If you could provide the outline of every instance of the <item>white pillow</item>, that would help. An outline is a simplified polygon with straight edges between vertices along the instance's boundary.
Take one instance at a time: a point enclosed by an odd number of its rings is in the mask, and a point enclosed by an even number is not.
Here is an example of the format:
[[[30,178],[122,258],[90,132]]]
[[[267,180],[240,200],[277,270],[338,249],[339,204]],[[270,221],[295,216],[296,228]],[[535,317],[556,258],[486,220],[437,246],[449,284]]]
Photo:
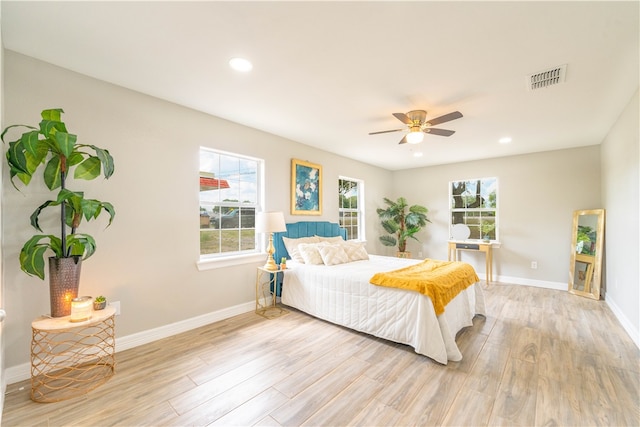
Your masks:
[[[364,246],[364,242],[348,241],[350,242],[343,242],[341,245],[343,249],[346,253],[350,262],[354,261],[363,260],[368,260],[369,258],[368,254]]]
[[[318,250],[321,256],[324,263],[329,266],[332,265],[340,264],[349,262],[349,259],[346,253],[340,244],[325,244],[327,245],[318,246]]]
[[[326,245],[326,243],[302,243],[297,246],[297,250],[303,259],[305,264],[322,265],[323,261],[318,248],[319,246]]]
[[[335,243],[344,242],[344,240],[342,236],[335,236],[331,237],[317,236],[318,235],[314,236],[319,239],[319,242],[324,242]]]
[[[308,243],[318,243],[319,241],[315,235],[310,237],[296,238],[292,238],[282,237],[285,247],[290,257],[296,261],[304,264],[304,260],[298,252],[297,247],[299,244]]]

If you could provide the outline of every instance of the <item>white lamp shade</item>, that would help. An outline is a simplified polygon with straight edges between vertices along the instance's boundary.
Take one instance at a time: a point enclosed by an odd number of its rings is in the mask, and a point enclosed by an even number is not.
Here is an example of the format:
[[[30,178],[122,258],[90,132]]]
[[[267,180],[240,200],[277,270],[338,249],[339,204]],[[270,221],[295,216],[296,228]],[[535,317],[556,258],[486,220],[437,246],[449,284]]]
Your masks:
[[[281,232],[286,231],[286,224],[284,218],[283,213],[279,211],[274,212],[258,212],[256,215],[256,231],[260,233],[268,233]]]
[[[406,137],[408,143],[413,144],[417,144],[423,141],[424,135],[425,134],[421,131],[411,131]]]

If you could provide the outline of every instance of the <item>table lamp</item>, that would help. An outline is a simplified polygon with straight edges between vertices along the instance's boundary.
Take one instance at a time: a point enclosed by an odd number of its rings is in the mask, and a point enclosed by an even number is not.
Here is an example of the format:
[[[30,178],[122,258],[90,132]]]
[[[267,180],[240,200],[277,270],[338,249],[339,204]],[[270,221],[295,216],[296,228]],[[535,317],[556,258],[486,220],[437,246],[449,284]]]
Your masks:
[[[283,213],[278,211],[279,212],[258,212],[256,215],[256,232],[269,234],[269,245],[267,250],[268,258],[266,263],[263,268],[270,271],[275,271],[279,269],[273,257],[273,255],[275,250],[273,244],[273,233],[286,231],[286,226]]]

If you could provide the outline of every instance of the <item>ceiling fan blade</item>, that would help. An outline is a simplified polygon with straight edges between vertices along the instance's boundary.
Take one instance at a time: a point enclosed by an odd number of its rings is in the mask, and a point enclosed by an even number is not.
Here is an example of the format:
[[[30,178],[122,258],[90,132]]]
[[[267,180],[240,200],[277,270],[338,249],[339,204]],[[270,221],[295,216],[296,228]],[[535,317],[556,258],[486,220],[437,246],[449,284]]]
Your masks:
[[[427,128],[423,131],[426,133],[442,136],[447,136],[447,137],[452,135],[456,132],[455,131],[442,129],[432,128]]]
[[[388,133],[392,132],[403,131],[407,129],[393,129],[395,130],[391,130],[381,131],[373,132],[369,133],[369,135],[373,135],[377,134]]]
[[[429,125],[430,126],[436,125],[453,120],[463,117],[463,115],[458,111],[456,111],[451,113],[432,119],[428,120],[425,124]]]
[[[400,140],[399,144],[404,144],[408,142],[407,139],[406,134],[401,141]]]
[[[406,114],[402,113],[393,113],[394,118],[395,117],[402,122],[408,125],[412,125],[413,123],[412,121]]]

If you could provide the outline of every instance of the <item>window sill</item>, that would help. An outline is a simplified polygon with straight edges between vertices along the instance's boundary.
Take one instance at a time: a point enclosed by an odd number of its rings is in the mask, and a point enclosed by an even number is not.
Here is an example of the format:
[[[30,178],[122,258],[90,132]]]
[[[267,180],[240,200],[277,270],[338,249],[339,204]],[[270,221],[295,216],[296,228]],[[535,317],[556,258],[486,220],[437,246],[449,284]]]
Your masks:
[[[252,254],[232,256],[216,258],[206,259],[201,260],[196,263],[198,270],[202,271],[239,265],[247,264],[257,262],[265,262],[267,255],[266,253],[252,253]]]

